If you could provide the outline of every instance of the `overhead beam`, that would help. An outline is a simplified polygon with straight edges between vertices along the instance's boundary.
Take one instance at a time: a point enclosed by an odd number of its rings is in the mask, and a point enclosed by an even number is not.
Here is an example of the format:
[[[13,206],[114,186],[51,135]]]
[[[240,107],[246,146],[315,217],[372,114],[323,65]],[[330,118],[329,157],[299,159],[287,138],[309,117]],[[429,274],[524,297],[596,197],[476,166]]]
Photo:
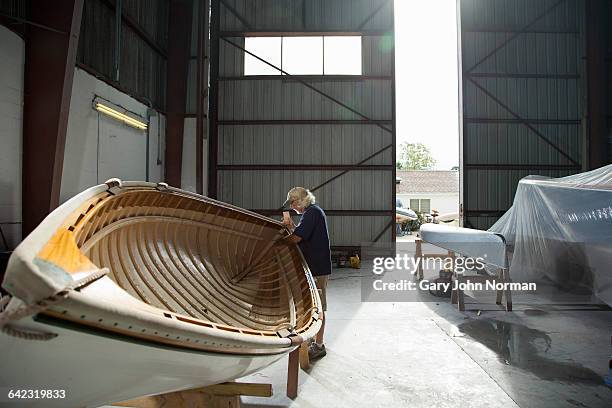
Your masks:
[[[395,216],[395,210],[378,210],[356,209],[346,209],[342,210],[330,209],[325,209],[325,214],[328,216]],[[282,215],[285,210],[283,209],[250,209],[249,211],[255,212],[262,215],[269,216]]]
[[[579,79],[580,75],[576,73],[574,74],[555,74],[549,73],[545,74],[529,73],[468,73],[464,74],[473,78],[490,78],[513,79]]]
[[[331,81],[335,82],[340,81],[346,81],[351,82],[371,80],[384,80],[391,81],[393,76],[385,75],[325,75],[258,75],[226,76],[219,77],[219,81],[242,81],[265,80],[282,80],[285,82],[297,82],[297,80],[317,82],[327,82]]]
[[[564,164],[540,164],[538,163],[524,164],[484,163],[464,163],[464,169],[469,170],[469,169],[486,170],[580,170],[580,165]]]
[[[192,3],[187,0],[172,0],[169,4],[168,44],[172,44],[168,51],[166,91],[167,103],[166,134],[165,169],[165,181],[172,186],[181,187],[181,179],[184,121],[186,110],[187,85],[190,50],[192,19]]]
[[[356,170],[367,170],[371,171],[376,170],[384,170],[389,171],[394,169],[395,165],[366,165],[362,164],[358,165],[349,164],[345,165],[337,164],[249,164],[235,164],[233,165],[218,165],[216,169],[224,171],[239,171],[276,170],[291,170],[314,171],[337,170],[355,171]]]
[[[233,37],[237,38],[242,37],[293,37],[316,36],[385,36],[389,34],[389,30],[361,30],[357,31],[337,30],[329,30],[323,31],[319,30],[301,31],[286,31],[282,30],[276,31],[224,31],[220,32],[220,38],[229,38]]]
[[[492,33],[523,34],[559,34],[576,35],[581,33],[577,30],[569,30],[549,28],[537,29],[522,29],[514,27],[510,27],[498,26],[500,27],[480,28],[473,28],[461,29],[465,33]]]
[[[84,0],[69,0],[58,2],[51,2],[43,0],[32,0],[30,4],[31,18],[37,25],[28,25],[25,55],[23,137],[23,186],[22,190],[23,236],[28,235],[44,218],[47,214],[59,205],[66,135],[72,88]],[[53,27],[56,31],[50,30],[46,27]]]
[[[26,26],[31,25],[57,33],[62,34],[69,34],[65,32],[42,24],[41,24],[16,16],[5,13],[0,12],[0,24],[5,26],[13,31],[21,37],[25,39],[26,33]]]
[[[547,119],[525,118],[520,119],[512,118],[494,118],[472,117],[464,117],[465,123],[490,124],[522,124],[527,123],[533,125],[581,125],[581,119]],[[485,136],[497,136],[494,134],[488,134]]]
[[[248,125],[252,126],[269,125],[366,125],[393,124],[393,120],[353,120],[331,119],[318,120],[306,119],[285,120],[279,119],[281,120],[221,120],[217,122],[221,126],[237,126]]]

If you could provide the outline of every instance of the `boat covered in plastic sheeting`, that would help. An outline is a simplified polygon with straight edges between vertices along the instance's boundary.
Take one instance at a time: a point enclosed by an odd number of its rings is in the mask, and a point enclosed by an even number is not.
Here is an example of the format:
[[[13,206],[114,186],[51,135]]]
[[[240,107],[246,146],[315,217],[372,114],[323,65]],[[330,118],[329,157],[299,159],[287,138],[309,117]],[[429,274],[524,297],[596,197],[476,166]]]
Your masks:
[[[584,289],[589,290],[608,305],[612,305],[612,228],[612,164],[589,172],[554,179],[531,175],[520,180],[512,206],[489,230],[503,235],[512,251],[510,275],[513,281],[526,282],[550,281],[570,291]]]

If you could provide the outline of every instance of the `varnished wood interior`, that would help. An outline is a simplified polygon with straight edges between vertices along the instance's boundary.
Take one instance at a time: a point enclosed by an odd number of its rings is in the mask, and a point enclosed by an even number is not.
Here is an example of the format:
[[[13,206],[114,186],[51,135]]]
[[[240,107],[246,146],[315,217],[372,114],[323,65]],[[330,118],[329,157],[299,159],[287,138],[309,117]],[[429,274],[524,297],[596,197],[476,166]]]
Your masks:
[[[299,331],[307,329],[312,320],[311,313],[315,306],[312,289],[305,274],[303,261],[296,246],[274,241],[282,230],[281,225],[223,204],[178,193],[139,188],[115,194],[104,193],[85,204],[67,227],[74,231],[78,247],[97,267],[109,267],[111,279],[137,299],[181,316],[181,320],[198,324],[214,323],[230,330],[234,327],[245,333],[273,335],[279,328],[291,325]]]

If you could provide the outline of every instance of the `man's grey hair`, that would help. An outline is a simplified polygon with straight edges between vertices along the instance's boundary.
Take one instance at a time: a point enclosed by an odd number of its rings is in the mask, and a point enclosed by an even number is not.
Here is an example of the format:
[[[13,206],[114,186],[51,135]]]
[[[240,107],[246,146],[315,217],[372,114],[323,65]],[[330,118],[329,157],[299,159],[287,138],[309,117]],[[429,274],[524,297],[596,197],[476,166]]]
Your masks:
[[[302,187],[294,187],[288,192],[287,197],[287,201],[292,202],[290,201],[295,201],[298,207],[302,208],[306,208],[310,205],[315,204],[316,200],[315,196],[308,190]]]

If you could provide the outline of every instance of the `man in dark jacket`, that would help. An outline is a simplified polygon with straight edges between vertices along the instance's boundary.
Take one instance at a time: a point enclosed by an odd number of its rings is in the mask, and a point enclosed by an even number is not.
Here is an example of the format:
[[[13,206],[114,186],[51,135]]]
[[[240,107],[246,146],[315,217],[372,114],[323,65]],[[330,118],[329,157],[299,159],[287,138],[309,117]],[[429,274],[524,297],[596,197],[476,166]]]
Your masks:
[[[326,217],[324,211],[316,204],[315,197],[311,192],[302,187],[295,187],[288,192],[287,201],[290,205],[301,217],[299,224],[294,229],[292,234],[285,239],[289,241],[298,244],[315,280],[322,301],[323,311],[327,309],[326,293],[327,279],[331,272],[331,257],[330,244]],[[322,315],[323,323],[320,330],[317,334],[316,339],[309,347],[309,357],[313,359],[323,357],[326,353],[323,339],[325,324],[324,311]],[[293,223],[290,219],[283,222],[292,229]]]

